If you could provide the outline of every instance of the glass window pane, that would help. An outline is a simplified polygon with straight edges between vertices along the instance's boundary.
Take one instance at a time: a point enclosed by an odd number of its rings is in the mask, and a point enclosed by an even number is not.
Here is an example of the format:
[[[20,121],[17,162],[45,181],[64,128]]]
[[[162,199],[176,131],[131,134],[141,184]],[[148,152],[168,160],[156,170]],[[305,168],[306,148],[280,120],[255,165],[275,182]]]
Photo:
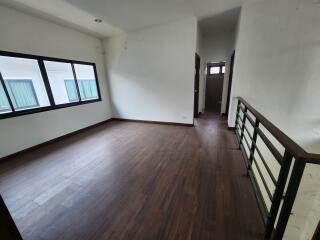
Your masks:
[[[1,83],[0,84],[0,114],[11,112],[11,110],[9,102],[6,95],[3,87]]]
[[[225,71],[225,66],[222,66],[222,72],[224,75]]]
[[[48,61],[44,61],[45,66],[50,84],[50,85],[55,102],[57,105],[62,104],[74,102],[78,102],[79,100],[75,82],[74,78],[71,64],[67,63]]]
[[[0,70],[1,72],[15,110],[24,110],[34,108],[49,106],[50,105],[49,101],[43,81],[40,69],[37,60],[3,56],[0,56]]]
[[[73,80],[66,80],[64,81],[65,83],[65,87],[67,92],[68,98],[70,102],[75,102],[79,101],[78,94],[75,81]]]
[[[75,69],[78,82],[79,90],[81,98],[81,102],[82,101],[93,99],[97,99],[98,97],[98,93],[95,75],[94,73],[94,69],[92,65],[88,65],[74,64]]]
[[[210,74],[219,74],[220,72],[220,66],[216,66],[218,67],[210,67]]]
[[[5,80],[5,83],[14,107],[17,110],[21,109],[39,107],[39,103],[37,98],[35,92],[32,80],[30,79],[20,79],[16,80],[13,79],[9,80]]]

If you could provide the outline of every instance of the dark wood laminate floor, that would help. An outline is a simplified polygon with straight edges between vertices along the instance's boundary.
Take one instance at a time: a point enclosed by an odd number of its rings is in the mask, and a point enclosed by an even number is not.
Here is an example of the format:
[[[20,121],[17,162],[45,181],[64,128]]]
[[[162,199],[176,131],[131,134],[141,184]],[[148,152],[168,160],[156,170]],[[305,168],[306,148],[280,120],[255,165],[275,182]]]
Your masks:
[[[236,138],[232,131],[227,130],[226,120],[215,114],[208,114],[197,120],[196,127],[175,126],[114,121],[87,131],[5,163],[0,164],[0,190],[25,240],[51,239],[56,240],[108,239],[153,240],[200,240],[204,239],[229,240],[241,240],[262,239],[262,224],[252,188],[247,177],[241,153],[237,148]]]

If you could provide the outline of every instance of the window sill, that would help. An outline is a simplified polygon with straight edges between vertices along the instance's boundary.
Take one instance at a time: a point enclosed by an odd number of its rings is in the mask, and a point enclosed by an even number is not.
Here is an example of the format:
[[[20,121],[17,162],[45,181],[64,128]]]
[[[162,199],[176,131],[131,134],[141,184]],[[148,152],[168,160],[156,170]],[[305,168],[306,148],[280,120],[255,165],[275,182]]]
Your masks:
[[[71,107],[84,105],[101,101],[101,98],[97,99],[96,99],[78,102],[69,103],[52,106],[36,108],[29,109],[16,111],[15,112],[11,112],[0,114],[0,120],[5,119],[21,116],[37,113],[49,111],[66,108]]]

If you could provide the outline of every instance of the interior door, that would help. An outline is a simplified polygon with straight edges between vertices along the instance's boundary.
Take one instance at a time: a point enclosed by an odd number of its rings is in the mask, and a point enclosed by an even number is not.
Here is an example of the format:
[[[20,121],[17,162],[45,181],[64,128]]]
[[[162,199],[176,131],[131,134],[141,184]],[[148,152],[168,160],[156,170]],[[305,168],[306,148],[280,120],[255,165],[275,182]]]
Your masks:
[[[200,58],[198,54],[196,54],[195,57],[195,75],[194,92],[194,118],[198,118],[199,114],[198,108],[199,106],[199,87],[200,69]]]
[[[223,86],[225,67],[225,63],[209,63],[207,66],[206,90],[206,100],[205,107],[207,111],[221,112],[221,108],[222,96]]]

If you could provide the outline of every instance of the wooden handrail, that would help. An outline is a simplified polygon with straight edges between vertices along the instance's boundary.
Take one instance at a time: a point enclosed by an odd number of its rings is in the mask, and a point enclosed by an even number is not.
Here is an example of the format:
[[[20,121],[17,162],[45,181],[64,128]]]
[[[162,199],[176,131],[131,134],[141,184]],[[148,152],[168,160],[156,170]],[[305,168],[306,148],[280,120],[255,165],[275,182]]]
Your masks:
[[[242,97],[238,97],[238,98],[243,105],[253,114],[266,129],[274,136],[277,141],[282,144],[284,148],[288,150],[296,159],[302,160],[308,163],[319,164],[320,164],[320,154],[316,154],[310,153],[307,152],[289,137],[260,113],[254,108],[244,99]]]
[[[320,154],[311,154],[309,152],[305,160],[309,163],[318,164],[320,164]]]

